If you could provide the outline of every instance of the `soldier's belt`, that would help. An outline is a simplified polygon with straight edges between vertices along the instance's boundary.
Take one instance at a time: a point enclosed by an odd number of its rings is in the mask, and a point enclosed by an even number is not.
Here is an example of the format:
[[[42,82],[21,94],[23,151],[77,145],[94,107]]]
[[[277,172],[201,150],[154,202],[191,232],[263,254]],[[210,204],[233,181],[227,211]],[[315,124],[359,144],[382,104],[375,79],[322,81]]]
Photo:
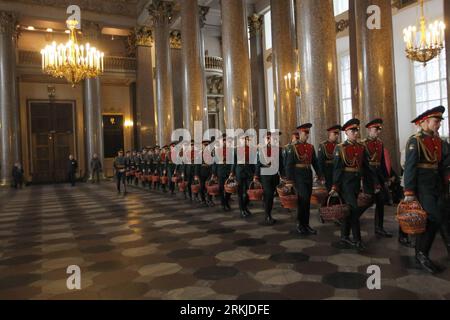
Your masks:
[[[344,169],[345,172],[350,172],[359,173],[360,171],[360,169],[358,168],[347,167],[345,168]]]
[[[420,163],[418,165],[417,163],[417,168],[426,169],[431,169],[436,170],[438,169],[438,165],[436,164]]]
[[[202,167],[209,167],[211,165],[207,164],[202,164]]]
[[[371,166],[378,167],[382,164],[379,162],[369,162],[370,167]]]
[[[327,164],[334,164],[334,161],[332,160],[328,160],[324,162]]]
[[[309,169],[311,168],[311,165],[309,164],[296,164],[296,166],[295,164],[296,168]]]
[[[120,165],[116,165],[116,168],[119,169],[125,169],[125,166]]]

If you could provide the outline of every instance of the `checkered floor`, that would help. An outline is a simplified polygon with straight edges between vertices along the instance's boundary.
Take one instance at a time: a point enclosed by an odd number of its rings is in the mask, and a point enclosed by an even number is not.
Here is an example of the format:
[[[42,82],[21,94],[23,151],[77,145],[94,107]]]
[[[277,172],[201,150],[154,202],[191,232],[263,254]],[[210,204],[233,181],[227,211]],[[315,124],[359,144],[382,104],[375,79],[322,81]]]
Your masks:
[[[362,225],[364,239],[368,246],[368,251],[361,255],[334,247],[339,235],[339,229],[332,224],[321,225],[317,218],[317,210],[313,210],[312,225],[318,229],[320,235],[301,238],[292,232],[295,226],[294,213],[277,207],[273,216],[280,222],[272,227],[262,226],[263,212],[260,203],[254,203],[251,209],[253,217],[247,220],[241,220],[236,209],[237,201],[233,201],[234,212],[223,213],[220,207],[204,208],[184,200],[182,195],[171,196],[160,192],[134,189],[125,197],[117,195],[111,181],[101,185],[79,184],[73,188],[67,185],[28,187],[20,191],[0,189],[0,299],[235,299],[450,299],[450,270],[438,276],[427,275],[418,270],[412,257],[414,251],[399,246],[396,239],[377,239],[373,233],[373,209],[366,212]],[[366,288],[367,267],[374,264],[381,267],[382,289],[371,291]],[[69,291],[66,286],[68,265],[78,265],[81,269],[81,290]],[[450,267],[442,241],[438,236],[431,256],[443,265]],[[394,208],[388,208],[387,229],[397,230],[393,216]]]

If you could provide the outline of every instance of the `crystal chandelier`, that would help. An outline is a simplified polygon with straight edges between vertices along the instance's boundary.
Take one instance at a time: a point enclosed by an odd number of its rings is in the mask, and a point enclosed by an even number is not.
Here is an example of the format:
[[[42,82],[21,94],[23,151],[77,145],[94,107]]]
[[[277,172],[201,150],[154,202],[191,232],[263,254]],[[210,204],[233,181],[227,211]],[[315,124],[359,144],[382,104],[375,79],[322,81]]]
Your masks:
[[[65,78],[74,87],[76,83],[88,78],[96,77],[103,73],[104,67],[104,53],[99,51],[95,47],[91,47],[89,43],[85,45],[78,45],[75,29],[78,24],[78,20],[68,20],[67,23],[70,31],[69,40],[66,44],[60,44],[58,45],[54,42],[41,50],[42,60],[42,68],[43,72],[57,78]]]
[[[425,67],[428,62],[438,56],[444,47],[445,33],[445,23],[441,21],[436,21],[427,27],[427,24],[424,13],[424,0],[420,0],[420,6],[421,14],[419,31],[417,30],[417,26],[410,26],[404,29],[404,40],[406,44],[406,48],[407,58],[413,61],[422,62]]]

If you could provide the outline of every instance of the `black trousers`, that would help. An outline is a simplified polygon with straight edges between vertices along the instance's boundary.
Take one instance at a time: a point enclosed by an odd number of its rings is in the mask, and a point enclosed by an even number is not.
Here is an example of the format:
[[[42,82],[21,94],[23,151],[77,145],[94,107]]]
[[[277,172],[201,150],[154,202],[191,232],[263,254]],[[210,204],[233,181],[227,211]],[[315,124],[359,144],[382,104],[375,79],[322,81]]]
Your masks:
[[[221,175],[223,176],[219,176],[219,191],[220,195],[221,205],[226,207],[229,206],[229,201],[231,197],[231,194],[226,193],[225,190],[225,182],[227,181],[228,177],[229,176],[225,176]]]
[[[126,176],[125,172],[117,172],[116,175],[116,183],[118,192],[121,192],[121,184],[123,184],[124,188],[124,192],[127,192],[126,183]]]
[[[75,180],[76,182],[75,176],[75,172],[69,172],[68,175],[69,183],[73,186],[75,186]]]
[[[375,194],[375,220],[374,218],[375,225],[375,229],[383,229],[384,227],[384,222],[385,208],[384,208],[386,200],[385,194],[385,190],[384,188],[377,194]]]
[[[16,189],[20,188],[20,190],[23,186],[23,180],[20,176],[20,179],[19,177],[15,177],[13,180],[13,187]]]
[[[252,181],[248,178],[239,178],[238,181],[238,199],[239,207],[241,211],[249,209],[248,208],[249,200],[247,192],[248,188],[249,190],[250,181]]]
[[[309,169],[296,168],[295,173],[295,187],[297,191],[298,196],[297,201],[297,214],[298,224],[302,226],[309,226],[310,214],[310,200],[312,192],[313,182],[312,175],[312,171]]]
[[[274,202],[275,192],[276,188],[279,183],[279,178],[278,174],[273,176],[261,176],[260,180],[263,186],[264,193],[263,196],[263,200],[265,213],[266,217],[271,217]]]
[[[100,183],[100,170],[96,169],[95,168],[92,172],[92,182],[95,183],[95,182]]]

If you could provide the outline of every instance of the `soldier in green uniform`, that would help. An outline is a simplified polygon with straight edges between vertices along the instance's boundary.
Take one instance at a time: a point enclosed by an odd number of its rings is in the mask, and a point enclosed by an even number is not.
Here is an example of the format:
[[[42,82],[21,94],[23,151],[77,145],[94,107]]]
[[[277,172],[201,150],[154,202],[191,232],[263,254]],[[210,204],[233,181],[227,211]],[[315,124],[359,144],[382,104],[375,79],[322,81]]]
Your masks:
[[[286,168],[287,164],[286,162],[287,158],[287,154],[291,151],[292,153],[293,151],[294,146],[298,143],[299,137],[299,133],[296,129],[291,135],[291,139],[290,143],[289,143],[283,147],[282,152],[282,158],[283,168]]]
[[[386,166],[384,145],[382,141],[379,137],[382,131],[383,119],[377,118],[368,123],[366,127],[368,131],[368,135],[367,139],[363,140],[362,143],[366,148],[369,155],[369,164],[375,174],[375,182],[382,190],[375,195],[375,234],[380,237],[388,238],[392,238],[392,234],[384,229],[384,208],[386,200],[386,196],[388,195],[388,188],[389,174]]]
[[[338,143],[339,138],[342,128],[340,125],[336,125],[327,129],[328,135],[328,139],[320,144],[318,151],[318,163],[325,180],[325,186],[330,192],[333,184],[333,171],[334,155],[334,151]]]
[[[193,196],[191,188],[193,181],[194,183],[195,173],[195,145],[194,140],[191,140],[190,147],[191,148],[187,148],[186,152],[190,154],[190,156],[188,155],[184,156],[185,161],[186,161],[183,167],[184,174],[184,178],[187,183],[187,188],[186,186],[185,194],[187,193],[189,197],[189,201],[192,202],[193,200]],[[198,195],[196,193],[195,197],[197,201],[198,199]]]
[[[166,145],[164,145],[161,151],[160,172],[161,179],[163,177],[167,177],[168,175],[167,169],[166,167],[166,163],[169,151],[168,153],[168,151],[169,147]],[[163,184],[161,180],[161,188],[164,193],[167,193],[168,184]]]
[[[443,143],[438,134],[445,109],[441,106],[427,111],[419,116],[413,122],[422,129],[410,138],[407,143],[405,162],[404,181],[405,189],[404,193],[406,202],[410,202],[417,199],[423,208],[428,214],[426,230],[423,234],[417,236],[416,243],[416,260],[425,271],[434,274],[442,271],[441,267],[437,265],[430,259],[429,254],[437,232],[440,230],[442,222],[442,207],[439,206],[439,201],[442,194],[442,175],[444,162],[443,147]]]
[[[223,133],[222,137],[222,141],[218,148],[215,151],[215,156],[216,162],[214,175],[218,177],[219,189],[221,204],[224,211],[231,211],[231,208],[229,204],[231,194],[225,192],[225,184],[231,172],[232,166],[229,162],[233,161],[227,161],[227,156],[232,159],[233,155],[229,155],[232,151],[232,139],[227,139],[227,135]]]
[[[118,151],[118,155],[115,159],[113,163],[113,167],[115,172],[117,187],[118,194],[122,193],[121,192],[121,186],[123,183],[124,189],[124,195],[128,194],[127,193],[126,173],[127,161],[122,150]]]
[[[177,142],[172,142],[170,145],[170,150],[166,153],[165,162],[165,169],[167,173],[169,181],[169,190],[172,196],[173,195],[175,194],[175,184],[176,183],[172,182],[172,179],[176,173],[176,164],[173,162],[172,157],[172,152],[176,146]]]
[[[125,155],[126,171],[125,176],[126,174],[126,183],[129,184],[131,183],[131,176],[133,164],[132,157],[132,155],[130,151],[127,151]]]
[[[341,227],[341,239],[340,244],[345,248],[355,248],[359,251],[363,251],[366,248],[362,241],[360,226],[360,217],[367,208],[360,208],[357,203],[357,199],[361,189],[361,179],[367,183],[366,193],[373,194],[373,183],[375,174],[369,165],[369,156],[365,146],[357,142],[359,134],[360,122],[358,119],[351,119],[341,129],[346,132],[347,140],[336,147],[335,151],[333,179],[333,186],[330,195],[335,196],[341,196],[345,202],[350,208],[350,213],[344,220]],[[353,240],[350,239],[350,230],[353,235]],[[378,188],[377,192],[381,191]]]
[[[444,162],[442,167],[443,173],[443,188],[441,197],[440,201],[440,205],[443,217],[440,232],[447,250],[448,254],[448,259],[450,259],[450,145],[449,141],[444,140],[443,147]]]
[[[299,132],[299,139],[295,145],[288,149],[286,161],[286,175],[290,182],[289,184],[294,184],[298,196],[297,205],[297,221],[298,219],[297,230],[298,234],[303,236],[310,235],[316,235],[317,231],[310,227],[310,199],[312,194],[313,182],[313,176],[312,167],[318,176],[321,177],[321,173],[319,167],[317,157],[313,145],[307,143],[312,125],[313,124],[308,123],[302,125],[297,128]]]
[[[235,158],[230,176],[231,177],[236,177],[238,185],[238,198],[240,213],[241,218],[245,219],[252,215],[248,208],[249,202],[247,191],[255,173],[256,155],[256,151],[252,154],[250,147],[250,136],[243,134],[237,138],[241,140],[240,141],[241,147],[236,148],[235,153]]]
[[[161,158],[161,151],[160,146],[155,146],[155,150],[154,152],[152,164],[153,168],[153,175],[161,176],[162,173],[161,168],[162,163]],[[160,183],[154,183],[153,187],[156,191],[157,190],[160,188]]]
[[[263,197],[265,216],[264,224],[268,226],[274,225],[276,221],[272,216],[272,212],[276,189],[280,182],[280,177],[284,176],[284,172],[282,155],[282,151],[279,145],[279,136],[282,133],[274,133],[268,132],[266,138],[266,143],[265,150],[259,150],[254,181],[260,181],[263,187],[264,193]],[[274,174],[263,174],[263,168],[269,168],[273,165],[278,167]],[[275,157],[279,158],[273,161]],[[276,134],[278,137],[275,137]]]
[[[206,183],[213,173],[213,165],[206,162],[202,155],[202,164],[195,164],[195,179],[198,179],[200,182],[200,193],[201,201],[202,205],[206,207],[214,205],[212,201],[212,197],[207,192]],[[203,147],[202,151],[204,151],[206,147],[210,144],[210,141],[206,140],[202,141],[202,147]]]

